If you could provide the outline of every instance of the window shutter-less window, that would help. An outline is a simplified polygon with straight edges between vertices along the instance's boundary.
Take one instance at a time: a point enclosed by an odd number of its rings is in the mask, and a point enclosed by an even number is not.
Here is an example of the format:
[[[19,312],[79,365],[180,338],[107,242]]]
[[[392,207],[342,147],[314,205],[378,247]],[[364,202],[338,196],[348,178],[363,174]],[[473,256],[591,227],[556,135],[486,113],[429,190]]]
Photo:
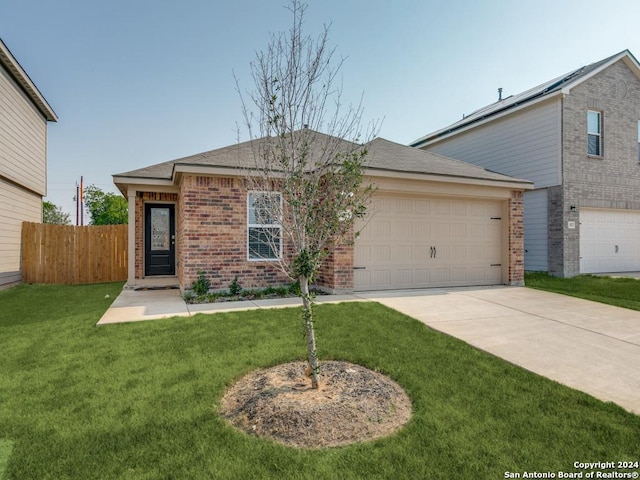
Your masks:
[[[282,228],[280,224],[279,217],[281,213],[282,201],[280,193],[270,192],[250,192],[248,195],[248,214],[247,218],[248,236],[248,258],[251,260],[278,260],[281,256],[281,242]]]
[[[601,112],[592,111],[588,111],[587,116],[588,151],[588,155],[602,156],[602,121]]]

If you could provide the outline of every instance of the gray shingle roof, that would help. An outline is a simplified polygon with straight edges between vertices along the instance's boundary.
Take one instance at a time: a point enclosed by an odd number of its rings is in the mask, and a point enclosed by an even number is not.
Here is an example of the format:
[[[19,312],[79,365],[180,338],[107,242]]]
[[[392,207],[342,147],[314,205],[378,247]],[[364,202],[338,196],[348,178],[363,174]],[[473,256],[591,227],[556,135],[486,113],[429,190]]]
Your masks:
[[[430,141],[456,131],[462,128],[535,100],[548,96],[579,83],[601,68],[627,57],[637,66],[638,62],[628,49],[599,61],[582,67],[525,91],[517,95],[513,95],[481,108],[466,116],[462,119],[446,127],[428,134],[412,142],[411,146],[421,146]]]
[[[191,166],[203,166],[223,168],[235,168],[242,171],[256,167],[254,154],[263,140],[256,139],[204,152],[135,170],[114,175],[114,177],[146,178],[153,179],[172,179],[174,167],[178,165]],[[316,136],[317,144],[322,146],[323,142],[338,142],[343,150],[353,149],[357,147],[355,144],[320,133],[313,132]]]
[[[474,165],[430,152],[399,144],[380,138],[376,138],[371,143],[366,160],[367,167],[373,170],[379,170],[392,172],[421,174],[507,182],[518,182],[529,183],[528,181],[518,179],[490,171]]]
[[[531,182],[492,172],[474,165],[396,143],[377,137],[370,143],[365,161],[366,168],[374,175],[376,171],[430,175],[527,184]],[[254,150],[261,140],[253,140],[193,155],[135,170],[114,175],[117,183],[136,183],[143,179],[156,180],[173,180],[175,166],[196,166],[238,169],[238,175],[242,175],[245,170],[255,167]],[[337,142],[343,150],[352,150],[358,146],[350,142],[315,132],[320,149],[324,142]]]

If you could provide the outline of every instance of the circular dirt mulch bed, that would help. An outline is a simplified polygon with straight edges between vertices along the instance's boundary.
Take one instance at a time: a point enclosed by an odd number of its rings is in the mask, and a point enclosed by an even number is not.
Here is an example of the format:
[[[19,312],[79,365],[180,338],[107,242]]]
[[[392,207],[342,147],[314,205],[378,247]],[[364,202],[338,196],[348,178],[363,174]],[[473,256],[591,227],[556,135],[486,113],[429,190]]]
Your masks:
[[[407,423],[411,415],[411,401],[402,388],[391,379],[382,374],[357,365],[342,361],[325,361],[321,363],[320,389],[312,389],[310,380],[305,374],[306,362],[294,362],[252,372],[239,380],[223,396],[220,412],[232,425],[250,434],[266,437],[289,446],[311,448],[341,446],[352,443],[371,440],[391,434]]]

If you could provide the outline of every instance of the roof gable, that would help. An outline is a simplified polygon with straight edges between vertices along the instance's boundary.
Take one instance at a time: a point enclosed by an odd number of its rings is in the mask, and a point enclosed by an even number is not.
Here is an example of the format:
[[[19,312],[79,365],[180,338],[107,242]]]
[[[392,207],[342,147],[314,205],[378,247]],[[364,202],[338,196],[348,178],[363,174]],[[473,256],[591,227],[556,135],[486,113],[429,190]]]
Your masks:
[[[0,63],[9,73],[26,94],[31,101],[41,113],[48,121],[56,122],[58,118],[55,112],[38,89],[2,40],[0,38]]]
[[[450,135],[457,131],[471,127],[502,116],[525,107],[560,94],[568,94],[572,88],[586,81],[615,63],[622,60],[640,80],[640,65],[628,49],[600,61],[584,66],[518,94],[513,95],[481,108],[466,116],[462,119],[446,127],[428,134],[414,141],[409,145],[419,148],[429,144],[436,140]]]

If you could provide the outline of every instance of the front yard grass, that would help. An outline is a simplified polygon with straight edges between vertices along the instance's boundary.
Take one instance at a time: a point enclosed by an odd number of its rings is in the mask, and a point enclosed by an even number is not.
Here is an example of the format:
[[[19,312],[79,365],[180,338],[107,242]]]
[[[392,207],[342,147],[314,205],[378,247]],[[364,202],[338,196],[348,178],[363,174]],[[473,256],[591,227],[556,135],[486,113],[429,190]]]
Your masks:
[[[404,387],[413,401],[413,415],[408,425],[393,437],[340,448],[308,450],[290,448],[240,433],[225,423],[216,413],[224,390],[249,371],[302,358],[305,352],[302,323],[297,309],[275,309],[177,318],[98,327],[94,325],[122,287],[120,283],[86,286],[20,286],[0,293],[0,479],[5,454],[4,480],[13,479],[417,479],[505,479],[505,472],[572,472],[574,461],[640,461],[640,418],[612,404],[605,403],[514,366],[424,326],[419,322],[375,303],[350,303],[317,307],[317,331],[321,359],[347,360],[386,373]]]
[[[554,292],[635,310],[640,310],[640,280],[633,278],[615,278],[607,276],[581,275],[570,278],[555,277],[543,272],[533,272],[525,274],[525,283],[527,287]]]

